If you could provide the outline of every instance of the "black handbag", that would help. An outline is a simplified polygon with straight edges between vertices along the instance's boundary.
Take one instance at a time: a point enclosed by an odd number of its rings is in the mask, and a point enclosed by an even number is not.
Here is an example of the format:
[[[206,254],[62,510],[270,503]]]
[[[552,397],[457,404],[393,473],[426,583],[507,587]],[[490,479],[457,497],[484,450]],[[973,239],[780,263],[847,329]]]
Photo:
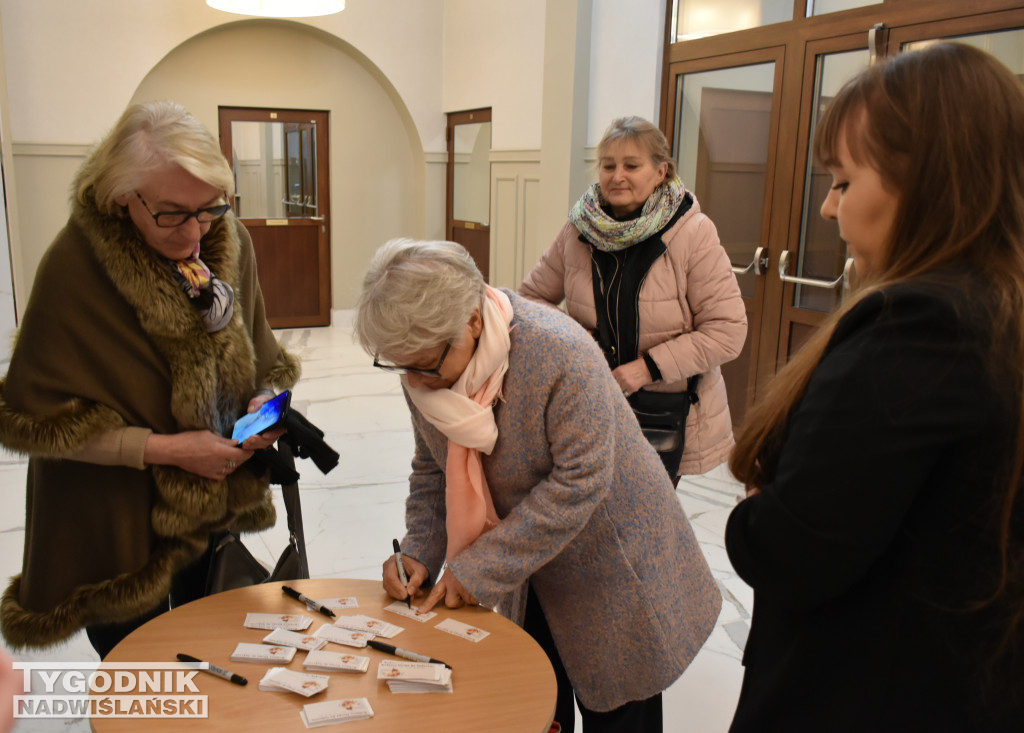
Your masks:
[[[632,408],[642,432],[658,453],[670,477],[676,479],[685,445],[685,429],[690,406],[698,401],[697,388],[700,377],[699,373],[688,378],[686,391],[679,393],[652,392],[641,389],[628,396],[627,400]],[[595,259],[592,275],[596,314],[597,328],[594,335],[605,356],[610,368],[614,370],[620,363],[620,355],[616,349],[607,315],[607,306],[600,284],[600,275]]]
[[[697,390],[700,375],[695,375],[687,380],[687,391],[680,393],[669,393],[651,392],[642,389],[626,397],[636,417],[644,436],[657,451],[670,477],[676,479],[685,445],[685,429],[690,406],[698,401]]]
[[[227,530],[211,538],[210,558],[206,581],[206,595],[262,583],[309,578],[308,562],[306,557],[299,491],[297,484],[298,474],[294,472],[294,460],[289,445],[279,441],[279,453],[284,463],[292,468],[291,476],[295,478],[281,485],[287,516],[289,542],[272,570],[265,567],[250,553],[236,533]]]

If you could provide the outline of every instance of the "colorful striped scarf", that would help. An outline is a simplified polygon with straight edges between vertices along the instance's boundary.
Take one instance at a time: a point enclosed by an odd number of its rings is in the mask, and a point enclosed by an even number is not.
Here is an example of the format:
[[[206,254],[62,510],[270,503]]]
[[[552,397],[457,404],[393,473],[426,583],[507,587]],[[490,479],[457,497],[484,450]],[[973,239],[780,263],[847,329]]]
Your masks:
[[[677,211],[685,196],[685,188],[681,180],[676,176],[658,186],[645,202],[638,217],[622,221],[615,219],[602,208],[603,200],[599,183],[593,184],[578,201],[569,214],[569,220],[591,244],[601,251],[612,252],[622,250],[649,238],[663,229]]]

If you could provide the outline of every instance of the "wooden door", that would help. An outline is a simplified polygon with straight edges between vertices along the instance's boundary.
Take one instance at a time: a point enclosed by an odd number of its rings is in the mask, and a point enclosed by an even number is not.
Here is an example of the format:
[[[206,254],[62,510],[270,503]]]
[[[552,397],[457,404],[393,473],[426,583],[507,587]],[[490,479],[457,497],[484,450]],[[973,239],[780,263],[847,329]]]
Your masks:
[[[893,54],[934,39],[952,39],[980,46],[993,53],[1024,80],[1024,10],[1008,0],[935,1],[885,0],[864,8],[860,2],[832,2],[836,10],[811,17],[812,3],[794,0],[792,21],[667,45],[661,126],[670,140],[683,177],[716,225],[732,261],[747,307],[750,332],[739,359],[723,367],[734,423],[738,423],[756,395],[842,301],[855,276],[835,222],[822,220],[819,211],[831,179],[812,157],[814,127],[823,108],[842,83],[870,63],[873,56]],[[774,63],[771,88],[762,64]]]
[[[220,137],[222,150],[235,172],[236,192],[233,208],[253,238],[259,277],[270,326],[280,328],[330,325],[331,310],[328,115],[325,111],[264,109],[220,107]]]
[[[490,279],[490,177],[491,109],[478,109],[448,114],[447,131],[448,151],[446,213],[446,239],[463,245],[470,253],[486,281]]]

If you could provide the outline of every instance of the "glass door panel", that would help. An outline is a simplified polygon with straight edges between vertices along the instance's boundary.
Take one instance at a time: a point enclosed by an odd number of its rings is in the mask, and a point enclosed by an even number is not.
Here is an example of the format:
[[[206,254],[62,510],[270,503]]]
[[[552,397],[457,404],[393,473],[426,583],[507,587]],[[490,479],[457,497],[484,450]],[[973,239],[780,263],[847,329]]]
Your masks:
[[[752,397],[757,366],[758,332],[754,326],[761,318],[765,293],[765,278],[768,268],[770,203],[778,130],[781,49],[770,49],[744,58],[755,62],[722,68],[685,70],[685,65],[674,65],[675,103],[670,116],[673,152],[682,181],[694,194],[702,210],[715,224],[722,244],[728,254],[745,302],[749,324],[747,339],[739,358],[722,366],[734,424],[740,421]]]
[[[764,214],[775,68],[774,62],[679,75],[677,79],[677,102],[674,150],[680,177],[695,194],[703,211],[715,222],[722,243],[730,257],[744,297],[754,298],[758,275],[763,274],[754,256],[764,241]]]
[[[233,145],[233,165],[236,187],[234,207],[236,214],[243,218],[316,217],[318,209],[316,138],[316,122],[274,122],[234,120],[230,122]]]
[[[1024,29],[1019,28],[993,32],[954,36],[948,36],[942,39],[974,46],[991,54],[997,58],[1019,77],[1024,77]],[[938,39],[913,41],[902,44],[901,51],[913,51],[935,43]]]
[[[807,0],[807,17],[823,15],[866,6],[870,5],[881,4],[883,0]]]
[[[1019,8],[987,13],[978,12],[961,18],[902,25],[893,27],[888,37],[888,54],[918,49],[940,40],[953,41],[975,46],[993,55],[1020,77],[1024,78],[1024,8]]]
[[[768,25],[793,20],[794,0],[674,0],[672,17],[674,33],[674,42],[689,40]]]
[[[845,290],[847,262],[846,246],[839,237],[838,227],[834,221],[827,221],[820,216],[820,208],[831,186],[831,177],[826,169],[818,164],[813,155],[814,130],[821,113],[844,82],[866,67],[870,61],[867,49],[819,55],[816,60],[809,136],[806,151],[806,165],[802,205],[800,238],[793,276],[793,306],[827,313],[839,306]]]
[[[783,286],[777,362],[780,367],[803,345],[824,318],[839,305],[846,291],[853,268],[835,222],[822,219],[819,210],[831,184],[831,176],[813,158],[814,129],[822,112],[843,83],[867,66],[870,62],[865,33],[808,43],[805,55],[803,81],[799,106],[799,144],[791,214],[790,239],[785,251],[779,254],[776,270]]]

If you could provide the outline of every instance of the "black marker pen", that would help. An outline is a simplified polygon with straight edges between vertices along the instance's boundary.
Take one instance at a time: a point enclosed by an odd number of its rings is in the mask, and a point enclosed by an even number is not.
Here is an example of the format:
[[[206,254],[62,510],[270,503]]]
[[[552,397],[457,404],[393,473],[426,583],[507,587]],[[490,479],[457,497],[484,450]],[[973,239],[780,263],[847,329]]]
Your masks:
[[[185,663],[202,664],[208,665],[205,667],[199,667],[199,669],[229,681],[235,684],[242,686],[247,685],[247,679],[235,673],[203,661],[197,658],[184,654],[180,653],[176,655],[178,660]]]
[[[419,662],[441,664],[450,669],[450,665],[441,661],[422,654],[396,647],[373,639],[367,640],[367,645],[374,649],[410,660]]]

